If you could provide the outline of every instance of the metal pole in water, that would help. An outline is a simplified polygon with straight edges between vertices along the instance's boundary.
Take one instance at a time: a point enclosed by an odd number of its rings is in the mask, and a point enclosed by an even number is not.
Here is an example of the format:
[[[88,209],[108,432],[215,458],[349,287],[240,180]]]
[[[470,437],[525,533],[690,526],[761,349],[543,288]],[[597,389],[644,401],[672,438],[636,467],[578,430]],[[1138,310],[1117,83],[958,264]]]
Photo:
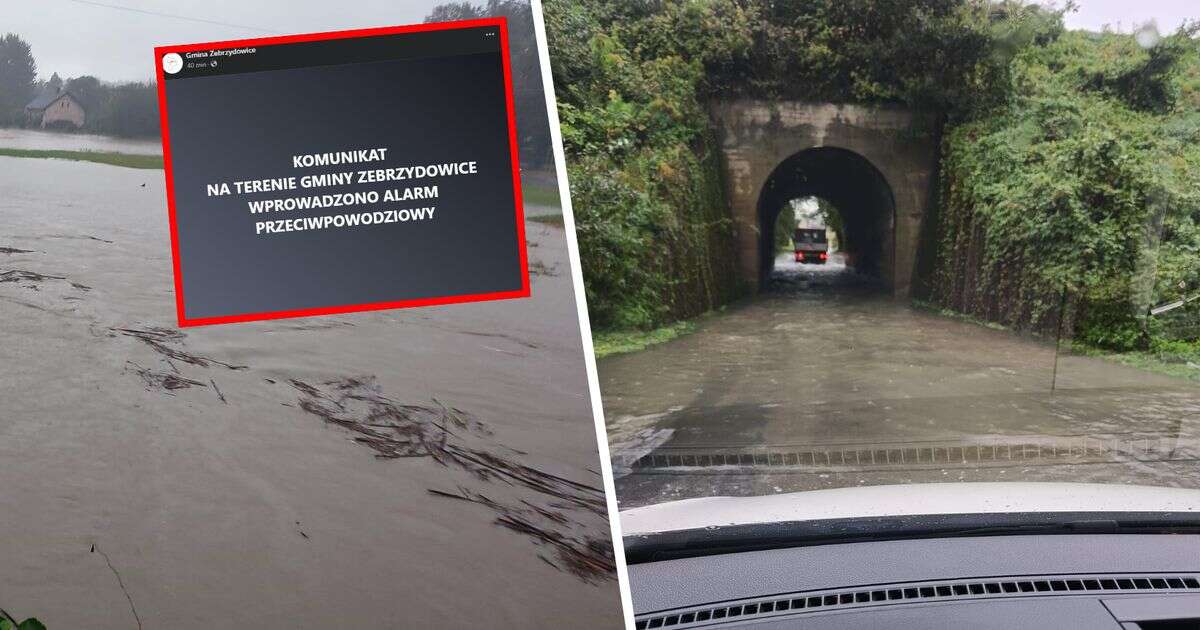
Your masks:
[[[1065,318],[1065,310],[1067,298],[1067,285],[1064,284],[1060,301],[1060,309],[1053,368],[1052,374],[1051,393],[1054,393],[1056,389],[1057,371]]]

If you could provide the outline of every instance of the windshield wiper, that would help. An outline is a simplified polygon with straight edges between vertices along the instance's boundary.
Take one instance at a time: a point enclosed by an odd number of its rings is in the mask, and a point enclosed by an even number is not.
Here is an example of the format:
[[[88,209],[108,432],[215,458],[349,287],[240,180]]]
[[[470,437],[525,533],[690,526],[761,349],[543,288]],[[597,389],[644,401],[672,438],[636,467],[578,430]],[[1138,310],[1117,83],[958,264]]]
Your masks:
[[[1033,512],[1027,513],[940,514],[799,521],[736,525],[627,536],[624,541],[627,562],[632,564],[688,557],[805,546],[929,538],[945,538],[979,536],[1092,534],[1200,534],[1200,512]]]

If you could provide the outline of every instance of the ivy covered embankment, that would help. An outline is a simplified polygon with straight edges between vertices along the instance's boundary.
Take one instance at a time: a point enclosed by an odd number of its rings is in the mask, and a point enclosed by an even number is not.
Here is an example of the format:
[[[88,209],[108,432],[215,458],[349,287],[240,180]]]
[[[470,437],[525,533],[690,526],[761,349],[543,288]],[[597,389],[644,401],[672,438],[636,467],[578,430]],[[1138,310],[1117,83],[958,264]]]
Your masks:
[[[599,330],[647,330],[675,320],[692,317],[735,299],[742,292],[735,271],[732,228],[723,189],[720,159],[702,100],[706,64],[748,44],[736,27],[729,31],[724,16],[714,5],[668,6],[644,10],[622,3],[554,1],[546,4],[545,13],[566,152],[576,226],[592,326]],[[655,19],[671,11],[681,20],[673,24]]]
[[[764,0],[664,0],[653,2],[546,0],[544,9],[590,314],[596,332],[644,332],[717,307],[741,296],[720,162],[706,101],[728,97],[891,105],[937,114],[942,141],[937,198],[932,200],[923,230],[917,297],[971,317],[1050,336],[1059,332],[1094,349],[1174,352],[1200,360],[1200,300],[1160,316],[1148,317],[1149,306],[1200,295],[1200,67],[1195,27],[1169,35],[1066,32],[1060,11],[1016,0],[809,0],[783,3]]]
[[[936,204],[932,270],[923,278],[929,300],[960,313],[1049,336],[1062,334],[1088,346],[1120,351],[1151,350],[1187,353],[1200,334],[1194,306],[1157,317],[1148,316],[1148,308],[1200,292],[1200,75],[1196,41],[1184,32],[1152,43],[1127,35],[1066,32],[1046,44],[1024,48],[1011,62],[1012,96],[1004,107],[947,129],[943,140],[939,198]]]
[[[768,99],[907,104],[944,112],[970,100],[976,107],[998,98],[991,89],[1004,74],[1004,54],[998,54],[997,42],[1012,36],[1029,37],[1007,26],[1004,16],[1022,14],[1044,22],[1047,16],[1011,1],[998,9],[978,0],[917,0],[901,3],[878,0],[818,0],[780,3],[767,0],[666,0],[651,2],[596,0],[546,0],[544,12],[591,322],[596,331],[643,331],[711,310],[742,295],[720,160],[705,103],[714,97],[749,96]]]

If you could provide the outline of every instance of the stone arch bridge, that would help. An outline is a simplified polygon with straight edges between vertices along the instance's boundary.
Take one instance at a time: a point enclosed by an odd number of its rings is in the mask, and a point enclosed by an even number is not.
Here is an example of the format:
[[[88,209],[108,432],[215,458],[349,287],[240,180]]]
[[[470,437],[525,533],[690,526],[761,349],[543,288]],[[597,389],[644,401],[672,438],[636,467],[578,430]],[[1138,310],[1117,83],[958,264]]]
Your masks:
[[[734,221],[739,273],[752,287],[762,286],[774,264],[774,227],[777,216],[790,199],[813,196],[824,198],[838,208],[843,221],[847,252],[858,270],[878,275],[897,297],[907,297],[911,292],[923,222],[935,182],[937,147],[932,117],[904,109],[840,104],[743,100],[714,101],[710,107],[722,154],[727,198]]]

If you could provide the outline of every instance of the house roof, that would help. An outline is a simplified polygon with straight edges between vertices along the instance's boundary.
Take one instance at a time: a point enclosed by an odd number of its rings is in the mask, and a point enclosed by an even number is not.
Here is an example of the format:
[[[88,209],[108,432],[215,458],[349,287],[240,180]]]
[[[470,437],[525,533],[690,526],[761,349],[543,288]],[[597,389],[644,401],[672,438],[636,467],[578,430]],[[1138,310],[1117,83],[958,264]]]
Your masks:
[[[50,89],[44,89],[41,93],[28,104],[26,105],[26,109],[44,109],[50,105],[61,93]]]
[[[70,96],[74,101],[82,106],[78,98],[66,90],[55,92],[48,89],[44,91],[26,106],[26,109],[39,110],[44,110],[60,98],[64,96]]]

